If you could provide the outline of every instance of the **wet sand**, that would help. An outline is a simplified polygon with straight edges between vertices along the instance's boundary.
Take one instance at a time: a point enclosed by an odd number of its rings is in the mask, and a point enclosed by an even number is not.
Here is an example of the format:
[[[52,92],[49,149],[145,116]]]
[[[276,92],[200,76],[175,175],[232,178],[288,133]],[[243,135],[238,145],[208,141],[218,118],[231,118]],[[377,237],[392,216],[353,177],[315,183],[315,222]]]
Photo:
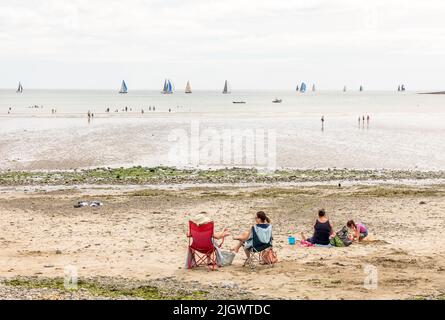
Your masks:
[[[282,187],[273,185],[260,187],[245,186],[229,187],[198,187],[175,189],[152,188],[148,189],[94,187],[82,189],[76,188],[36,188],[3,190],[0,199],[0,278],[11,278],[27,276],[46,277],[63,277],[65,265],[75,265],[81,278],[103,276],[128,279],[128,281],[172,278],[181,283],[196,281],[203,285],[215,284],[245,291],[254,297],[293,299],[406,299],[422,297],[437,297],[445,293],[445,248],[443,239],[445,203],[445,185],[390,186],[353,185],[341,188],[334,186],[298,186]],[[271,216],[274,227],[275,246],[280,261],[274,268],[260,267],[255,271],[242,267],[243,256],[240,252],[231,265],[209,273],[205,268],[193,270],[184,269],[187,240],[187,221],[191,214],[206,210],[215,221],[218,230],[227,226],[234,234],[246,229],[252,224],[254,213],[262,209]],[[337,230],[350,218],[361,220],[369,227],[372,241],[343,248],[305,248],[286,244],[289,233],[298,236],[300,231],[310,233],[318,208],[322,207],[326,209]],[[378,272],[378,284],[376,289],[365,289],[364,282],[366,277],[365,268],[371,266],[376,267]],[[73,204],[82,199],[103,201],[104,206],[100,208],[74,208]],[[222,248],[229,249],[235,242],[229,237]]]

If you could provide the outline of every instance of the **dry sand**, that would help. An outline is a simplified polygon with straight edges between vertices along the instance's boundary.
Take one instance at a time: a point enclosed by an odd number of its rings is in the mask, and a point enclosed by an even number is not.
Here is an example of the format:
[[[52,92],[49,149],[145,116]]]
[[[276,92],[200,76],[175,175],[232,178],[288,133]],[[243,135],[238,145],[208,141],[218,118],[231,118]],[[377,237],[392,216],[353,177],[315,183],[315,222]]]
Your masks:
[[[27,191],[4,188],[0,190],[0,277],[12,278],[18,276],[63,277],[65,265],[76,265],[80,277],[108,276],[136,279],[155,279],[171,276],[180,281],[198,281],[203,284],[215,283],[236,286],[257,296],[290,299],[401,299],[423,296],[436,296],[445,294],[445,243],[444,238],[445,186],[356,186],[340,188],[327,186],[288,187],[201,187],[165,190],[157,189],[150,190],[108,189],[104,187],[92,187],[45,191],[45,187]],[[217,229],[227,227],[235,234],[252,225],[254,213],[262,209],[271,216],[274,227],[275,248],[281,261],[273,268],[258,267],[255,271],[242,267],[243,255],[240,251],[232,265],[210,272],[205,269],[185,270],[187,220],[191,214],[206,210],[215,221]],[[287,245],[287,236],[291,233],[298,236],[300,231],[310,232],[315,219],[317,209],[324,207],[337,230],[350,218],[361,220],[369,227],[372,241],[343,248],[306,248]],[[376,289],[366,289],[364,268],[369,265],[377,267],[379,284]],[[100,208],[73,208],[73,204],[82,199],[103,201],[104,206]],[[228,249],[235,243],[231,238],[227,238],[223,248]]]

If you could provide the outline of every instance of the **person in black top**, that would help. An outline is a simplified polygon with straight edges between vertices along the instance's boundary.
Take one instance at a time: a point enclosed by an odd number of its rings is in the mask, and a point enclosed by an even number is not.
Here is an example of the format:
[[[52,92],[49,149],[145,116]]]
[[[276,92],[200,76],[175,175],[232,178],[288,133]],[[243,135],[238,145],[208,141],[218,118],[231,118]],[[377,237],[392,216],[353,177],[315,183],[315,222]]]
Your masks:
[[[312,237],[308,238],[305,237],[304,233],[301,234],[302,238],[309,242],[313,244],[327,245],[329,244],[330,236],[334,234],[333,230],[333,226],[327,217],[324,209],[320,209],[318,213],[318,217],[315,223],[314,228],[314,233]]]

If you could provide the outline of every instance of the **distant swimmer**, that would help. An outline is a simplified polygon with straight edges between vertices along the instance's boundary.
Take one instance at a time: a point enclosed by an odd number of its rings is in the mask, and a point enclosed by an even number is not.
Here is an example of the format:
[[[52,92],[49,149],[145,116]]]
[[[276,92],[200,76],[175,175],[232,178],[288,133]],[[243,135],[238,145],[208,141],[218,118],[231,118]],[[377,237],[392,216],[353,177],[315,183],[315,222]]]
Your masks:
[[[369,125],[370,118],[369,114],[368,116],[367,114],[367,122]]]
[[[156,109],[156,108],[157,107],[153,106],[153,111],[157,110]]]
[[[153,107],[149,106],[149,111],[153,110],[152,109],[152,108]]]
[[[125,107],[125,112],[129,111],[128,110],[128,107]]]
[[[142,108],[141,110],[141,114],[144,114],[144,110]]]
[[[169,107],[169,112],[171,112],[171,109]]]

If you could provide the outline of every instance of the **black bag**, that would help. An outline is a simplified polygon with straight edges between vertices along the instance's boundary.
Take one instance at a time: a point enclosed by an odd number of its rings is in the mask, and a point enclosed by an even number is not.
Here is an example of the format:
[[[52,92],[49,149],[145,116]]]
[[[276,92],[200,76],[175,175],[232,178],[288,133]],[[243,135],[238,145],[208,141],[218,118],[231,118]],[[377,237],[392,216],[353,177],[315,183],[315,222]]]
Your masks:
[[[349,238],[349,234],[348,229],[345,225],[340,231],[336,233],[336,237],[337,235],[343,243],[345,247],[351,245],[352,241]]]

